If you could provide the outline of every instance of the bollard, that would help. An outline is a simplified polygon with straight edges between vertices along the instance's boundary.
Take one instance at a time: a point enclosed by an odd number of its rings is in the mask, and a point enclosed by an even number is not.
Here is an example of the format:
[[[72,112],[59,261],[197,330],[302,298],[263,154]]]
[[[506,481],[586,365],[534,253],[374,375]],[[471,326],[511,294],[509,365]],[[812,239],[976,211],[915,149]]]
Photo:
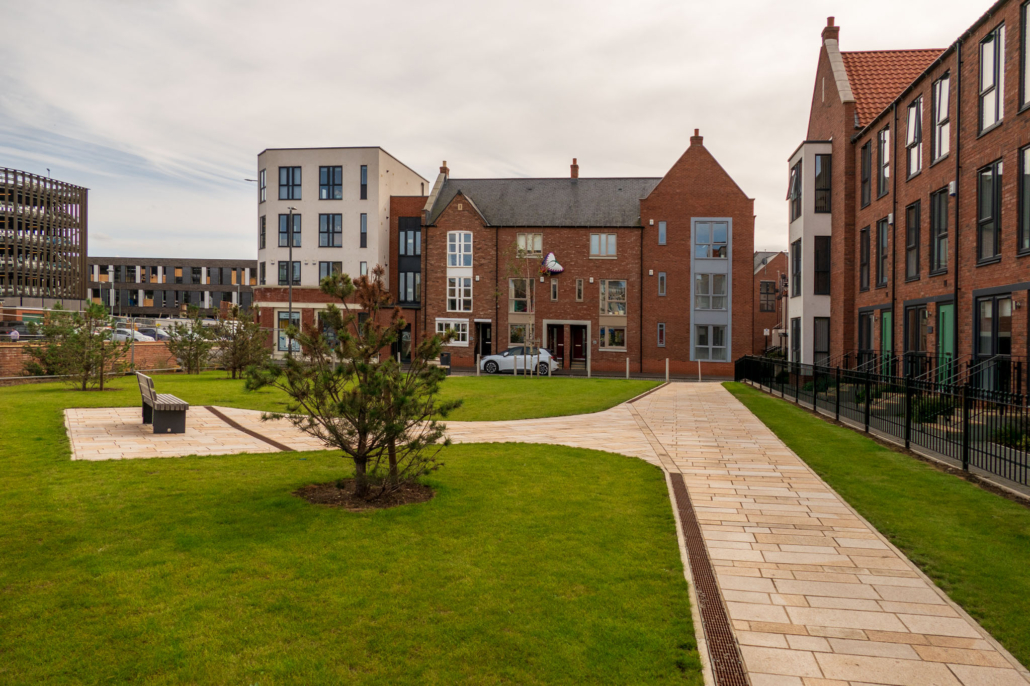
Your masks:
[[[626,359],[626,379],[628,380],[630,377],[630,360],[628,356]]]
[[[477,354],[476,357],[476,377],[480,376],[481,356],[481,354]]]
[[[588,354],[586,363],[587,373],[587,377],[590,378],[591,376],[591,358],[589,354]]]
[[[701,368],[701,364],[700,360],[697,361],[698,367],[698,382],[702,382]]]
[[[665,363],[665,380],[667,384],[669,381],[669,358],[666,358]]]

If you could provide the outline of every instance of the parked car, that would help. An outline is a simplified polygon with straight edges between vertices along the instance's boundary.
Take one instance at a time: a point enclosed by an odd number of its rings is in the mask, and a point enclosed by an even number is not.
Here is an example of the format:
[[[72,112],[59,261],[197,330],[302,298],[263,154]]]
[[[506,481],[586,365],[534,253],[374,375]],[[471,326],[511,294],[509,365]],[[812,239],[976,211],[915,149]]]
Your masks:
[[[164,341],[170,339],[170,335],[166,332],[159,328],[153,327],[144,327],[137,330],[141,333],[152,338],[157,341]]]
[[[28,325],[22,322],[16,321],[8,321],[4,322],[0,322],[0,338],[11,338],[11,331],[17,331],[20,339],[24,340],[27,337],[31,335]]]
[[[491,374],[506,372],[524,371],[528,364],[531,369],[534,362],[540,375],[544,375],[559,368],[558,362],[554,360],[550,352],[544,348],[534,348],[523,346],[514,346],[501,353],[487,356],[481,359],[480,367],[485,372]]]
[[[122,342],[134,339],[136,342],[153,342],[155,339],[140,332],[122,328],[115,329],[111,337],[112,341]]]

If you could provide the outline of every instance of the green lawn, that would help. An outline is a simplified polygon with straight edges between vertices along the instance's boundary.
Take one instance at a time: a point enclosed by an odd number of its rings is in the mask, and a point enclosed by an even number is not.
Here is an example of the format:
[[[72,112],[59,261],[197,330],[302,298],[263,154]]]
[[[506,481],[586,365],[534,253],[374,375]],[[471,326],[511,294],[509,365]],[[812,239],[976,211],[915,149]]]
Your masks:
[[[71,463],[60,410],[67,406],[137,405],[136,387],[123,381],[123,391],[80,393],[52,385],[0,388],[0,683],[289,684],[468,684],[702,683],[672,513],[661,471],[641,461],[596,451],[520,444],[464,445],[446,449],[443,468],[429,480],[438,493],[429,503],[361,514],[315,506],[289,494],[300,485],[331,480],[352,471],[340,457],[328,452]],[[205,377],[158,376],[157,387],[195,403],[274,409],[279,398],[273,392],[244,393],[240,383]],[[532,403],[521,398],[528,384],[549,383],[543,379],[449,379],[448,393],[491,387],[509,395],[497,411],[561,411],[556,402]],[[636,394],[624,381],[614,381],[609,397]],[[578,406],[599,409],[606,404],[578,399]],[[583,380],[551,379],[570,388]]]
[[[920,461],[880,445],[859,432],[831,424],[802,409],[743,384],[729,383],[725,386],[856,509],[912,559],[918,566],[1026,666],[1030,660],[1030,509],[983,490],[959,478],[945,474]]]

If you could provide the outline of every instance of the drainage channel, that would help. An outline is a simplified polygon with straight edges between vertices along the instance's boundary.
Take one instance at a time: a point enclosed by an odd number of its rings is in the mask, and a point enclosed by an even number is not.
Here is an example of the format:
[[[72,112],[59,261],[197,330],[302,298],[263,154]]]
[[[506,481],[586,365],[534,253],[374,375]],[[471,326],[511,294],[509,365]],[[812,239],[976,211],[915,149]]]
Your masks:
[[[237,430],[264,442],[284,452],[293,452],[294,449],[286,445],[245,427],[232,419],[214,407],[212,406],[205,406],[205,408],[230,426]]]

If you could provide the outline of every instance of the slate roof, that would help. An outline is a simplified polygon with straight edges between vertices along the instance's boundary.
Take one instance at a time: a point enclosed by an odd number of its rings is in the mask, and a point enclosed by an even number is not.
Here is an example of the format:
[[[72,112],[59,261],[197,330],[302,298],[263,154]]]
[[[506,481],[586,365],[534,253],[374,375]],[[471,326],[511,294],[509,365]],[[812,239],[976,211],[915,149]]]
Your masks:
[[[770,261],[776,256],[780,254],[779,252],[772,252],[760,251],[754,253],[754,273],[758,272],[760,268]]]
[[[854,97],[860,126],[865,127],[878,115],[900,94],[938,57],[943,53],[944,49],[906,50],[840,52]]]
[[[434,224],[441,213],[459,192],[469,199],[490,226],[535,227],[639,227],[640,200],[646,197],[662,178],[578,178],[454,179],[447,178],[428,217],[428,224]]]

